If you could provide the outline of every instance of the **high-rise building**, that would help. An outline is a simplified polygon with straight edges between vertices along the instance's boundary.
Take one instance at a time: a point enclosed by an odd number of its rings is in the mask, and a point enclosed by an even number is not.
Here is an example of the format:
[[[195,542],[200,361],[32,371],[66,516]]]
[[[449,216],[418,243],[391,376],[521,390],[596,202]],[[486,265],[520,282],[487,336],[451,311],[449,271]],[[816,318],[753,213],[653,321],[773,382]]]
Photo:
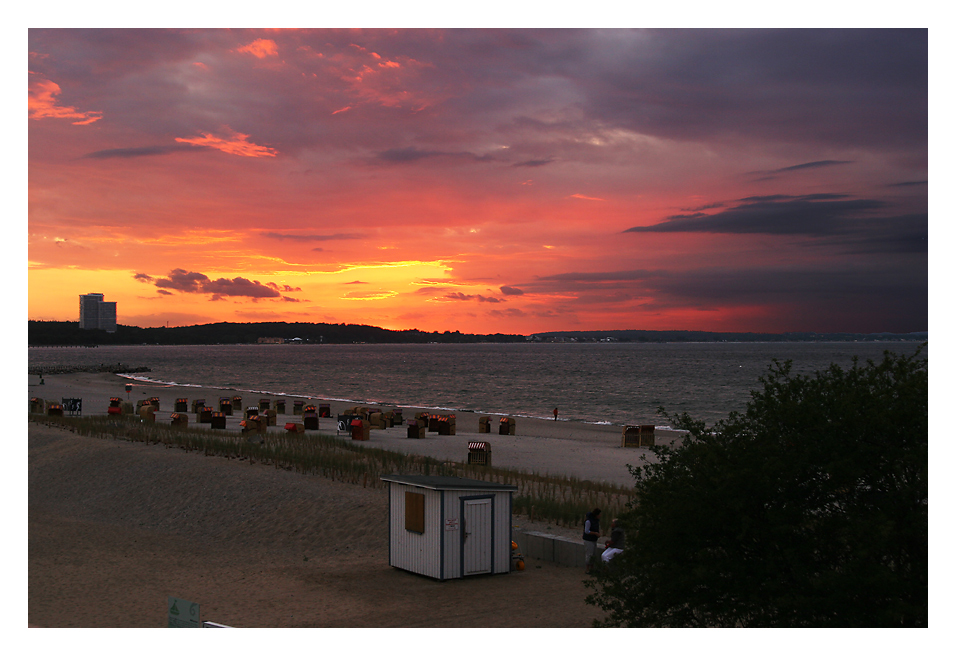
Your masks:
[[[103,302],[104,294],[91,293],[79,296],[79,329],[100,329],[110,332],[116,332],[116,302]]]

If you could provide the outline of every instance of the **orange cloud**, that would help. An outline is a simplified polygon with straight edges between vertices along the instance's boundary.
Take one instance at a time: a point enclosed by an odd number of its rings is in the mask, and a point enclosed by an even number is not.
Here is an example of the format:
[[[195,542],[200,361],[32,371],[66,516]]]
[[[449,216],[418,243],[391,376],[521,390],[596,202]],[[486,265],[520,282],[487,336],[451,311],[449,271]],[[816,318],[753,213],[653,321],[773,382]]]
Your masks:
[[[30,87],[28,91],[28,109],[30,118],[36,119],[47,118],[66,118],[81,119],[73,122],[74,125],[84,125],[92,123],[102,118],[102,112],[96,111],[82,112],[73,107],[57,105],[55,96],[61,94],[61,88],[55,83],[49,80],[36,80]]]
[[[278,151],[272,148],[258,145],[247,141],[249,136],[226,128],[230,134],[225,138],[216,136],[210,133],[201,133],[203,137],[183,138],[174,139],[178,142],[214,148],[230,154],[248,157],[275,157]]]
[[[256,57],[262,59],[270,55],[277,56],[278,52],[277,44],[272,40],[259,38],[247,45],[239,48],[238,47],[237,52],[253,54]]]
[[[572,198],[585,200],[596,201],[606,201],[606,199],[595,197],[591,197],[580,194],[573,194],[567,198]]]

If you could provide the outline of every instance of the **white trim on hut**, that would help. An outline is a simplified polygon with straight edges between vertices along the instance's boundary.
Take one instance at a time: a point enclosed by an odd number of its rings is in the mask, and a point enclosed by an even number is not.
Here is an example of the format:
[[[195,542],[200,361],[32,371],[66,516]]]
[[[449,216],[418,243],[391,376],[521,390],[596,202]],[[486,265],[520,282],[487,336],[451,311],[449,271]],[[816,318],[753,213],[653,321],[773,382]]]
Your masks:
[[[388,475],[380,478],[389,483],[389,565],[440,580],[459,578],[470,575],[509,573],[511,565],[512,496],[518,487],[465,478],[415,475]]]

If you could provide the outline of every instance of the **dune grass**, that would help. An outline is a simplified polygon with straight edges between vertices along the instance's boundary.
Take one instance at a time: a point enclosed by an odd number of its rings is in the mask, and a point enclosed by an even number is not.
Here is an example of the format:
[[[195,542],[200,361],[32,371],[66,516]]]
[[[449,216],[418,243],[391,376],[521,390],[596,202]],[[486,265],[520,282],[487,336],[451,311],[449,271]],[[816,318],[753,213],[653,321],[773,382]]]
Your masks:
[[[430,457],[395,452],[320,433],[271,432],[267,434],[243,435],[230,431],[196,427],[178,428],[168,424],[143,422],[136,416],[109,416],[63,417],[32,414],[31,421],[63,428],[82,435],[163,445],[214,456],[244,460],[367,487],[385,488],[380,476],[395,474],[409,474],[463,477],[517,486],[513,501],[513,513],[563,526],[576,527],[581,524],[585,511],[602,507],[604,517],[614,517],[622,513],[633,496],[632,489],[624,486],[580,479],[572,476],[540,474],[517,469],[443,461]]]

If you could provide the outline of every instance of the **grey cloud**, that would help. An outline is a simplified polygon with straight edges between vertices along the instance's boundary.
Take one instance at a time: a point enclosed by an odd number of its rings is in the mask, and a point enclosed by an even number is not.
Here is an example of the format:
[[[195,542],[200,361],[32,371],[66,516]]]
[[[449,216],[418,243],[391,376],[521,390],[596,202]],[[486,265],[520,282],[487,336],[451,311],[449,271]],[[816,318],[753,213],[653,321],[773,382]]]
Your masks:
[[[508,318],[525,317],[526,313],[520,309],[514,308],[508,308],[499,310],[499,309],[490,310],[488,314],[495,317]]]
[[[498,160],[490,155],[479,155],[466,151],[448,151],[422,150],[414,146],[405,147],[388,149],[377,153],[376,159],[384,162],[400,164],[435,158],[449,158],[483,162]]]
[[[167,278],[153,278],[145,274],[136,274],[134,278],[146,282],[153,282],[160,294],[170,294],[169,290],[197,294],[210,294],[213,301],[228,297],[244,297],[256,300],[263,298],[277,298],[283,296],[282,292],[302,291],[291,286],[272,283],[263,283],[242,277],[238,277],[231,279],[221,278],[213,280],[204,274],[178,268],[171,271]]]
[[[511,166],[516,167],[540,167],[551,163],[555,160],[551,158],[547,159],[539,159],[529,160],[522,162],[516,163]]]
[[[411,162],[427,158],[443,155],[443,153],[436,151],[424,151],[414,147],[407,147],[403,148],[394,148],[383,151],[377,154],[377,158],[384,161],[398,163]]]
[[[921,181],[907,181],[895,183],[891,183],[886,186],[890,187],[908,187],[925,186],[929,183],[926,179]]]
[[[878,213],[889,209],[886,202],[873,199],[854,199],[841,194],[812,194],[803,196],[772,195],[743,198],[739,205],[713,214],[697,213],[670,216],[656,225],[632,227],[623,232],[695,232],[729,234],[764,234],[784,236],[805,236],[836,245],[852,245],[867,252],[895,251],[910,252],[926,250],[927,218],[925,213],[899,215]]]
[[[516,287],[510,286],[501,286],[500,290],[504,295],[509,296],[516,296],[523,295],[524,291]]]
[[[201,292],[204,285],[211,280],[206,275],[177,268],[171,271],[168,278],[155,279],[155,285],[159,288],[163,288],[174,289],[183,292]]]
[[[230,125],[237,130],[254,123],[256,143],[269,143],[285,154],[325,147],[379,153],[379,162],[406,163],[457,153],[478,160],[490,158],[471,154],[520,119],[574,106],[568,129],[579,135],[599,127],[612,131],[622,129],[665,139],[704,141],[717,138],[906,149],[927,153],[928,38],[927,29],[685,30],[323,30],[262,33],[254,30],[34,30],[28,31],[29,51],[50,56],[30,65],[49,79],[74,79],[76,103],[82,104],[84,94],[103,100],[104,115],[118,117],[157,139]],[[348,70],[336,65],[328,55],[354,56],[353,43],[402,61],[406,77],[386,89],[398,105],[361,99],[343,76]],[[250,67],[249,58],[230,56],[238,45],[263,37],[277,41],[284,67]],[[197,94],[181,69],[197,63],[210,67],[186,69],[213,83],[219,93]],[[162,154],[166,150],[143,147],[99,152],[91,157],[136,157]],[[413,128],[424,149],[405,146],[411,130],[409,116],[428,105],[429,119]],[[516,148],[518,166],[544,165],[543,150]],[[312,85],[301,85],[304,75],[324,91],[318,98]],[[355,111],[333,116],[333,112],[347,106]]]
[[[502,300],[494,297],[487,297],[483,295],[469,295],[459,292],[446,294],[446,298],[465,301],[477,299],[479,302],[494,303],[502,303]]]
[[[138,147],[107,149],[88,153],[82,156],[83,158],[96,159],[129,158],[163,155],[175,152],[194,151],[203,150],[200,148],[192,145],[184,144],[175,144],[173,145],[162,145],[142,147]]]
[[[852,161],[844,160],[820,160],[791,166],[778,169],[772,171],[769,173],[780,173],[808,169],[825,167],[852,163]]]

